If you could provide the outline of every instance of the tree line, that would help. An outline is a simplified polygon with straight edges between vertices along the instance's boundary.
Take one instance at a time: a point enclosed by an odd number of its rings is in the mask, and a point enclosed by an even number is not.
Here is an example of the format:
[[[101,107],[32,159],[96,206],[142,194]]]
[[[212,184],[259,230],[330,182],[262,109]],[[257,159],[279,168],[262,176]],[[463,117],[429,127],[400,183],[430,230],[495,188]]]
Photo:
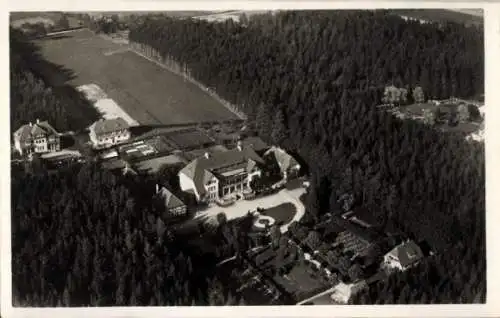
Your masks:
[[[372,303],[384,299],[387,294],[395,294],[412,279],[417,280],[422,287],[414,289],[411,301],[443,303],[474,300],[462,294],[475,295],[484,300],[485,247],[484,226],[485,198],[484,145],[466,141],[461,133],[442,133],[414,121],[398,119],[376,108],[384,96],[384,88],[391,85],[412,92],[420,86],[428,99],[443,99],[451,96],[466,97],[483,94],[484,88],[484,43],[481,29],[453,23],[425,24],[405,20],[384,11],[310,11],[306,12],[284,12],[252,19],[245,27],[231,21],[221,23],[163,18],[148,18],[130,30],[130,41],[139,44],[167,63],[176,62],[190,75],[207,86],[216,90],[220,96],[241,108],[248,116],[254,130],[263,138],[298,152],[309,165],[311,185],[308,201],[308,223],[313,224],[323,213],[343,211],[338,200],[347,193],[353,195],[353,205],[368,209],[382,230],[394,233],[400,232],[419,241],[425,240],[439,256],[428,259],[421,268],[408,272],[409,278],[395,276],[359,299]],[[476,268],[474,275],[465,268]]]

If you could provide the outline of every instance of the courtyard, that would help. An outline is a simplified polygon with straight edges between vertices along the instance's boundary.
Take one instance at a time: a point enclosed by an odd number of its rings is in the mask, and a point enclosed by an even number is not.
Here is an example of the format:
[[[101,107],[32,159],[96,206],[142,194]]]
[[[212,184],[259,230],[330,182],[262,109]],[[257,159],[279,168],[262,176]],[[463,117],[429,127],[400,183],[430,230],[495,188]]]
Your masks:
[[[289,222],[283,222],[280,228],[281,232],[287,232],[289,224],[295,221],[299,221],[304,216],[305,210],[304,205],[299,198],[305,193],[305,188],[297,188],[292,190],[284,189],[276,193],[267,196],[255,198],[251,200],[239,200],[227,207],[222,207],[215,204],[197,212],[195,219],[204,219],[208,221],[216,220],[218,214],[223,213],[225,214],[227,220],[237,219],[245,216],[250,211],[255,211],[259,208],[266,210],[289,203],[294,206],[295,209],[290,209],[290,214],[294,214],[292,217],[282,218]],[[280,211],[280,215],[283,215],[283,211]],[[264,211],[262,214],[267,215]],[[267,216],[272,217],[272,215]]]

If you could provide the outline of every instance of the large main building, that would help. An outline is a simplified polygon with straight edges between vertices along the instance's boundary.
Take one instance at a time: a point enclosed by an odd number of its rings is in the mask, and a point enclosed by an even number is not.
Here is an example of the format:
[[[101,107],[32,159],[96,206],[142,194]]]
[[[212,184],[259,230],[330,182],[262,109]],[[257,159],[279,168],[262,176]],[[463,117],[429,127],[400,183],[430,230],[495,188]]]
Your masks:
[[[282,175],[285,179],[298,172],[300,167],[296,160],[281,149],[273,147],[266,151],[263,156],[259,155],[252,145],[245,145],[240,142],[236,148],[221,152],[207,153],[202,157],[196,159],[191,162],[178,173],[180,186],[183,191],[190,192],[194,194],[198,202],[210,203],[236,193],[241,193],[246,190],[250,190],[250,184],[254,177],[261,176],[266,167],[266,160],[276,160],[280,169]]]

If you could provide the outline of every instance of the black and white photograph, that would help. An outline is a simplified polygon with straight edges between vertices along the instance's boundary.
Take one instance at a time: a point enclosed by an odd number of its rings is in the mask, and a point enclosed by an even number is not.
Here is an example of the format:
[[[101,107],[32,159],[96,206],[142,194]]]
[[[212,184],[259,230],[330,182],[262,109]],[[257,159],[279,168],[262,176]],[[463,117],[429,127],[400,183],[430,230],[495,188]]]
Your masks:
[[[9,11],[10,174],[10,215],[12,308],[97,307],[396,305],[485,304],[487,295],[486,258],[485,85],[485,37],[483,8],[362,9],[193,10],[186,4],[186,11],[61,11]]]

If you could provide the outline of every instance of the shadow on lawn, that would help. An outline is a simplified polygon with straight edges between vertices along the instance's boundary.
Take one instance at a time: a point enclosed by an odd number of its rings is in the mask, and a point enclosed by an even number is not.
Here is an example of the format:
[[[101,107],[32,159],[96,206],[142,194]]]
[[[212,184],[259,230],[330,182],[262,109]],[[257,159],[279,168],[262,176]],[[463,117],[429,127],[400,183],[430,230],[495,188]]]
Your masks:
[[[53,94],[60,103],[62,116],[66,117],[65,123],[56,128],[60,130],[70,128],[73,130],[79,130],[89,126],[99,118],[99,113],[92,103],[86,99],[85,95],[77,90],[68,83],[76,78],[76,74],[71,70],[61,65],[50,62],[43,57],[40,46],[28,40],[22,32],[11,28],[10,31],[10,42],[11,58],[15,58],[17,62],[11,64],[11,68],[15,65],[23,68],[32,73],[36,79],[40,79],[45,85],[45,87],[51,89]],[[53,125],[58,123],[52,123]]]

